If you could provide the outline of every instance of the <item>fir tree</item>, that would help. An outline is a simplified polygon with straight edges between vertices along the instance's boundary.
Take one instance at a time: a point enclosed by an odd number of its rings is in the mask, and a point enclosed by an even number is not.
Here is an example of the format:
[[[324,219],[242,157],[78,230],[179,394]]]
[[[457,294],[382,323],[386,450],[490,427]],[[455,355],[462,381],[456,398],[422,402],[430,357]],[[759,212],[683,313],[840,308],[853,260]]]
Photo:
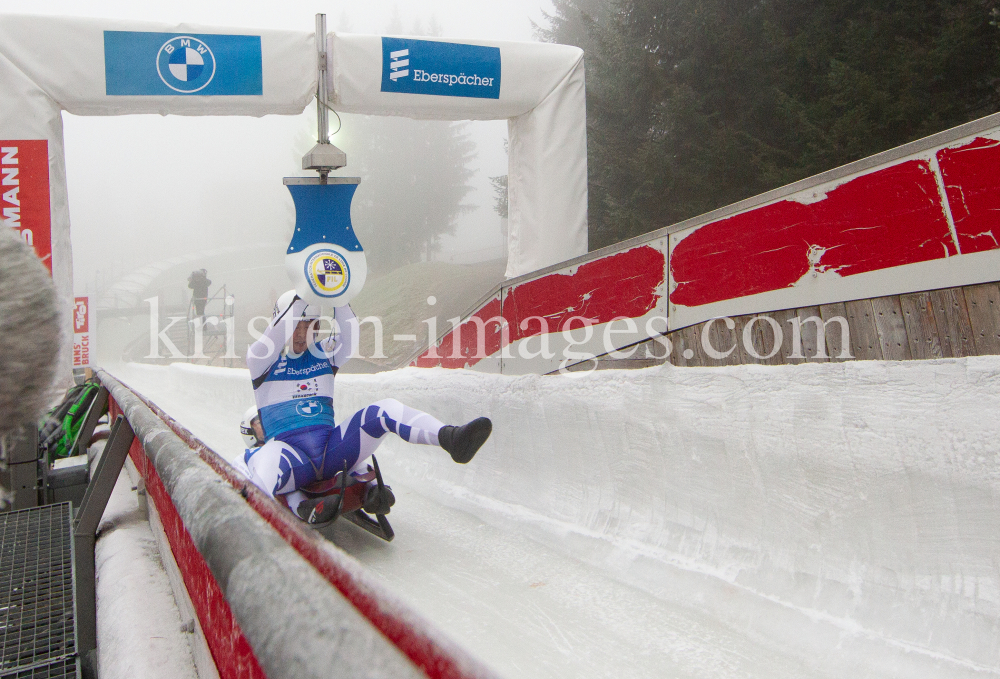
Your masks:
[[[649,231],[997,111],[1000,106],[1000,2],[996,0],[819,0],[760,0],[748,3],[731,0],[553,0],[554,11],[538,31],[541,39],[581,46],[586,51],[591,247],[596,248]]]

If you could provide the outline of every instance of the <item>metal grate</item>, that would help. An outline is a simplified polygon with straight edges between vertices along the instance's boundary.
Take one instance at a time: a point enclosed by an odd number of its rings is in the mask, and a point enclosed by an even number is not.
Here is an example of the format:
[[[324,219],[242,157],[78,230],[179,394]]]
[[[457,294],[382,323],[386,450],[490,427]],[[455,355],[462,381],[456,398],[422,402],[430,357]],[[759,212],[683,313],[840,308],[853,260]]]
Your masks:
[[[16,670],[6,673],[0,674],[0,679],[80,679],[80,666],[77,658],[70,657],[27,669]]]
[[[74,669],[68,674],[58,668],[75,667],[76,639],[74,623],[74,604],[72,511],[70,502],[0,514],[0,677],[53,677],[76,676]]]

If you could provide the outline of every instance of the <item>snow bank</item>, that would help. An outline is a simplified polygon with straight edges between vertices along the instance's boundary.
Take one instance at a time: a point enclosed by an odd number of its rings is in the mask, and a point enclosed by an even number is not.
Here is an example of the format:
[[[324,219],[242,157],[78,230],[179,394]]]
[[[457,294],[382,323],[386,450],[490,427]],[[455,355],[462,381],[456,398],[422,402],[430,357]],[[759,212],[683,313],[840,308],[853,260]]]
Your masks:
[[[341,375],[336,382],[338,420],[371,401],[391,396],[454,424],[484,413],[494,419],[494,435],[469,467],[441,463],[441,450],[387,441],[380,453],[384,464],[441,499],[503,521],[659,596],[700,578],[720,583],[718,588],[700,588],[692,605],[730,625],[752,629],[765,623],[726,599],[727,586],[829,624],[841,634],[874,639],[908,653],[971,670],[1000,673],[1000,562],[997,442],[1000,438],[1000,356],[948,360],[696,368],[663,367],[559,377],[528,375],[517,377],[438,369],[409,369],[373,375]],[[153,398],[167,379],[232,423],[233,451],[238,449],[237,423],[251,396],[247,372],[173,364],[170,368],[129,365],[114,372]],[[796,634],[773,619],[766,634]]]
[[[128,475],[123,470],[118,479],[99,526],[95,552],[99,665],[101,679],[129,679],[136,676],[151,679],[198,679],[189,644],[167,574],[160,559],[155,538],[139,506],[136,491],[132,489]]]

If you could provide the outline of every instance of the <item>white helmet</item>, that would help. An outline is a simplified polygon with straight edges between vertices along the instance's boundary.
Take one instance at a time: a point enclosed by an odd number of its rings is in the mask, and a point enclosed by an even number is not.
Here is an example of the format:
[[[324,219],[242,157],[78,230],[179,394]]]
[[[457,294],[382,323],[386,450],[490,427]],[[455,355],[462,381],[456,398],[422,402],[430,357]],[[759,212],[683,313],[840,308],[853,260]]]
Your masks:
[[[307,303],[299,297],[294,289],[292,289],[282,294],[275,303],[272,315],[272,323],[292,307],[292,312],[295,314],[294,323],[305,320],[315,320],[320,318],[320,307],[313,305]],[[297,302],[301,302],[301,304],[294,304]]]
[[[245,413],[240,425],[240,431],[246,444],[250,449],[262,445],[264,441],[258,439],[252,425],[254,419],[259,419],[258,410],[256,406],[251,406]]]

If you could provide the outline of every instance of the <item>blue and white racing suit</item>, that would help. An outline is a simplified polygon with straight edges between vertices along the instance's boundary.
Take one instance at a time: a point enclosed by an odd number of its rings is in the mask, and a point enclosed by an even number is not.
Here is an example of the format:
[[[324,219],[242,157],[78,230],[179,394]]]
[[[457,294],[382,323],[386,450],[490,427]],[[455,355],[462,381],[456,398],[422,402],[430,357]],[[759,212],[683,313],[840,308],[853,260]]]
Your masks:
[[[246,451],[245,461],[252,481],[263,490],[273,495],[295,493],[287,498],[293,511],[303,496],[295,490],[316,481],[329,479],[345,468],[362,470],[368,457],[376,450],[384,434],[392,432],[407,442],[438,445],[438,432],[444,424],[427,414],[408,407],[393,399],[379,401],[356,412],[339,425],[335,424],[333,402],[335,374],[353,354],[358,334],[358,321],[349,306],[337,307],[333,313],[339,333],[312,345],[302,355],[283,351],[306,304],[297,299],[285,313],[272,320],[259,340],[248,348],[247,358],[266,441],[259,449]]]

